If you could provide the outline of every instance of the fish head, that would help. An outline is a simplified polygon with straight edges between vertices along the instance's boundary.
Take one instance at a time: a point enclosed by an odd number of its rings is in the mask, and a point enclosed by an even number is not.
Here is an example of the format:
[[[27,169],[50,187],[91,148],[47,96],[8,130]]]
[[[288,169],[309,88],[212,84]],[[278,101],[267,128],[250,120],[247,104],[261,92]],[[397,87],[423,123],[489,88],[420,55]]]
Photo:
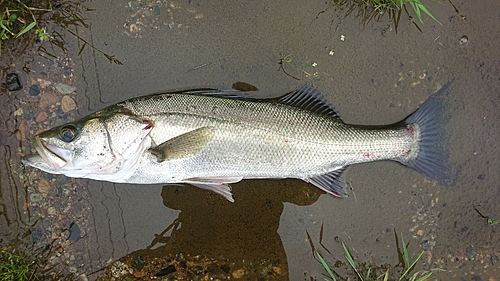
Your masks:
[[[131,175],[133,167],[139,160],[144,151],[151,145],[151,139],[147,136],[154,126],[153,122],[127,114],[120,113],[110,114],[103,114],[99,112],[85,118],[53,128],[35,135],[33,141],[37,154],[24,157],[24,163],[47,172],[57,174],[63,174],[70,177],[79,177],[119,182],[125,181]]]

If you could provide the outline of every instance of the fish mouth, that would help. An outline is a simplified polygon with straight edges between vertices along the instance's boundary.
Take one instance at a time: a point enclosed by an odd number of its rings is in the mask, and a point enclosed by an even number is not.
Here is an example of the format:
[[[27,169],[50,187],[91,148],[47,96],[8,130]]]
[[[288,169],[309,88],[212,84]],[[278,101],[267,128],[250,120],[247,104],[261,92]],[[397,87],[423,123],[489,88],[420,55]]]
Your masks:
[[[52,145],[50,145],[45,142],[39,137],[35,135],[34,140],[34,145],[36,150],[45,163],[47,165],[54,171],[58,171],[68,163],[68,159],[70,159],[71,152],[65,149],[62,149]]]

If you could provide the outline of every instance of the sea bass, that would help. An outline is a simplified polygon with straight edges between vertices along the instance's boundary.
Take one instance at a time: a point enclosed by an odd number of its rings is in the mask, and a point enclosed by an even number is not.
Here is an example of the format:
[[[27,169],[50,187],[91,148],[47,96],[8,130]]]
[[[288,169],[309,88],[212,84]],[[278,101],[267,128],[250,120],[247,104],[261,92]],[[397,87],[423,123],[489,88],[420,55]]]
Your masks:
[[[446,85],[419,107],[416,111],[403,121],[388,126],[371,126],[349,125],[342,122],[332,105],[314,88],[305,86],[280,98],[266,99],[255,99],[242,92],[205,89],[170,92],[129,99],[103,109],[76,121],[36,134],[33,141],[37,154],[24,157],[24,163],[49,173],[120,183],[146,184],[171,183],[186,183],[214,191],[233,201],[230,185],[244,179],[280,178],[295,178],[304,180],[335,196],[346,196],[345,170],[351,164],[383,160],[394,160],[412,168],[431,179],[443,184],[450,180],[446,152],[439,147],[444,134],[439,119],[443,108],[439,98],[446,89]]]

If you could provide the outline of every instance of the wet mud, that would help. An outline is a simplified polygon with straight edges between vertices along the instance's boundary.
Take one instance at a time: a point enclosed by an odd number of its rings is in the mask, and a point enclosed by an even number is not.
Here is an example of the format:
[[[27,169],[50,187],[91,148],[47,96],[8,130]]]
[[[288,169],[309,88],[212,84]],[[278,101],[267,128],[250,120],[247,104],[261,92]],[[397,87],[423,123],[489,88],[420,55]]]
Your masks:
[[[0,247],[6,249],[19,242],[45,253],[43,266],[46,270],[54,267],[77,280],[143,280],[152,278],[187,280],[232,279],[259,280],[324,280],[326,273],[313,250],[319,251],[334,271],[341,277],[355,276],[344,257],[343,241],[360,266],[398,271],[401,262],[395,233],[409,242],[410,260],[425,252],[414,270],[433,271],[432,280],[499,280],[500,271],[500,209],[498,142],[500,135],[500,39],[498,1],[451,1],[428,2],[429,9],[442,25],[425,16],[423,24],[403,13],[396,29],[388,16],[360,23],[360,17],[328,2],[292,1],[225,3],[218,1],[141,1],[93,1],[70,2],[57,6],[47,21],[47,32],[55,37],[51,42],[41,42],[31,38],[27,42],[3,46],[1,65],[2,75],[0,122]],[[250,94],[259,98],[278,97],[307,83],[318,88],[335,107],[344,121],[351,124],[377,125],[394,123],[409,115],[434,92],[449,81],[453,81],[445,97],[447,141],[442,144],[448,151],[458,177],[455,187],[442,186],[397,163],[383,162],[355,165],[346,173],[350,189],[348,198],[332,197],[299,180],[247,180],[233,185],[234,203],[228,202],[219,195],[190,186],[133,185],[107,183],[48,174],[21,165],[20,158],[34,149],[30,139],[35,133],[76,119],[111,104],[133,97],[167,90],[206,87],[228,89],[239,80],[259,88]],[[22,86],[19,91],[8,91],[6,82],[7,74],[16,73]]]

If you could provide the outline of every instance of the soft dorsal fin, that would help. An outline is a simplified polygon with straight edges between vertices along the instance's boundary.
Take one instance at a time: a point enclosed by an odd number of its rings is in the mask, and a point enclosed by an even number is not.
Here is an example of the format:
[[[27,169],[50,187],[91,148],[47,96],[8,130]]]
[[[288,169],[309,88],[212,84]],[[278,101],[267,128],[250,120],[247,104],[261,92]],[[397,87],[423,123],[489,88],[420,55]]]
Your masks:
[[[278,99],[278,102],[302,108],[316,113],[333,117],[340,118],[334,107],[327,101],[319,91],[314,88],[307,85],[303,85],[303,86],[296,90]]]

